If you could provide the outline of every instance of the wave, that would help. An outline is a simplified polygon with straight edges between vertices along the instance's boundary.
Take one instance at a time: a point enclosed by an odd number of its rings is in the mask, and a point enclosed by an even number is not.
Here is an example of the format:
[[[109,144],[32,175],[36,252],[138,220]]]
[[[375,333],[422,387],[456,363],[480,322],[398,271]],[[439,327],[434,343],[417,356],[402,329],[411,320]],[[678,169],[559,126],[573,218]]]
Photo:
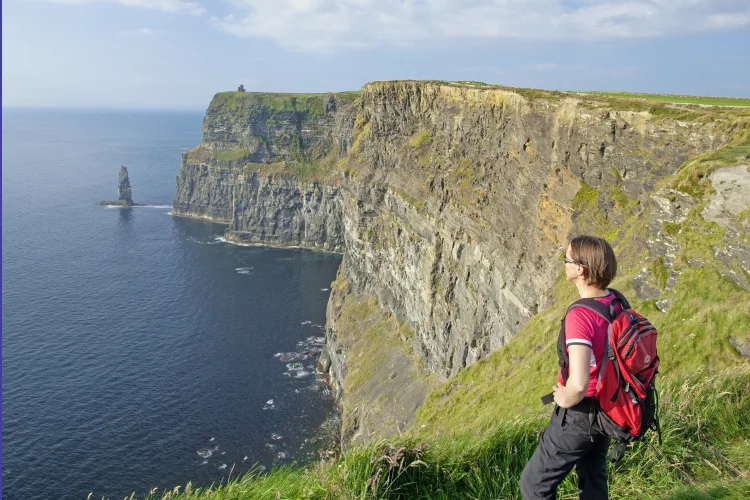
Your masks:
[[[218,451],[219,447],[218,445],[212,448],[204,448],[197,451],[197,454],[202,458],[206,459],[212,456],[214,452]]]
[[[189,241],[197,244],[206,245],[212,245],[219,244],[222,242],[220,241],[202,241],[192,236],[188,236],[185,241]]]
[[[239,274],[247,275],[252,274],[253,274],[254,269],[255,268],[251,266],[249,267],[244,267],[236,268],[235,271]]]

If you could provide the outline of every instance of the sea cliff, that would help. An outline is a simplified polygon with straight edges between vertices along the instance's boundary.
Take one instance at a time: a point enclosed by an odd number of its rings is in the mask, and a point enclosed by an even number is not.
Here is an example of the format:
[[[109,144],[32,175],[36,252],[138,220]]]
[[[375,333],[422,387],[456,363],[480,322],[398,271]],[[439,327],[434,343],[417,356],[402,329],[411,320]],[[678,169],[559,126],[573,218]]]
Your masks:
[[[202,143],[183,155],[174,204],[174,214],[228,223],[227,239],[245,242],[299,246],[343,252],[344,258],[328,304],[325,347],[320,363],[338,397],[342,412],[342,442],[347,446],[394,435],[410,428],[430,391],[508,343],[531,318],[554,305],[560,252],[572,234],[583,231],[600,233],[623,249],[622,261],[633,293],[668,312],[682,263],[675,261],[676,228],[698,209],[711,185],[711,171],[740,159],[750,127],[747,114],[552,92],[458,83],[401,81],[367,83],[360,92],[305,95],[227,92],[216,95],[205,114]],[[725,251],[721,274],[742,290],[749,289],[748,240],[740,201],[735,214],[721,216],[735,236],[721,235],[712,248],[717,256]],[[707,152],[733,150],[740,151],[726,163],[706,156]]]

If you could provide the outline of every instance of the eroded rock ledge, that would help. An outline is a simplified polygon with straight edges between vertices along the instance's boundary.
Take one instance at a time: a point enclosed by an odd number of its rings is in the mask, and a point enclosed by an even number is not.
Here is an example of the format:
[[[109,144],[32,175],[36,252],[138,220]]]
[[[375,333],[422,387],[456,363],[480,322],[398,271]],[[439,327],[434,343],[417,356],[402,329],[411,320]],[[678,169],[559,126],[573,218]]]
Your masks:
[[[650,195],[659,180],[675,171],[688,157],[724,144],[731,132],[725,122],[703,119],[699,112],[659,113],[549,92],[424,82],[379,82],[366,85],[360,93],[305,95],[220,93],[214,98],[205,116],[203,144],[184,154],[174,202],[174,213],[228,223],[228,238],[246,242],[304,246],[344,252],[344,259],[329,302],[322,369],[328,373],[342,405],[342,440],[346,445],[394,435],[409,426],[426,393],[437,383],[503,346],[531,316],[549,304],[548,292],[559,270],[558,252],[581,224],[600,219],[616,230],[634,206],[652,203]]]

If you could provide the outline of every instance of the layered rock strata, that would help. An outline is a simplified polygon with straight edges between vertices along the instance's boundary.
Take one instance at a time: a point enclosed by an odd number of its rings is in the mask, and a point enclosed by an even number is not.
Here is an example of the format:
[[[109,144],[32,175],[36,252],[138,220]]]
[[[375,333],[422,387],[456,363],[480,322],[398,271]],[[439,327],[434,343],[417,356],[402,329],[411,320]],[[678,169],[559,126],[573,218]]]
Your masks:
[[[636,109],[559,93],[425,82],[380,82],[366,85],[360,94],[331,94],[319,99],[278,95],[216,96],[205,117],[203,144],[184,155],[174,206],[175,213],[229,223],[228,237],[244,241],[316,247],[343,251],[344,258],[328,310],[326,344],[321,363],[342,403],[342,438],[347,444],[393,435],[409,425],[427,390],[504,345],[530,317],[550,303],[547,293],[559,271],[559,254],[572,233],[596,220],[614,229],[611,238],[620,237],[616,229],[636,207],[651,203],[650,194],[662,177],[673,173],[688,157],[724,144],[732,134],[728,124],[693,111]]]
[[[318,247],[333,251],[343,251],[343,232],[339,190],[332,163],[347,151],[350,128],[353,121],[352,104],[356,99],[356,93],[303,95],[226,92],[216,95],[207,111],[203,126],[204,140],[200,145],[183,155],[181,170],[178,174],[173,214],[200,218],[229,224],[227,238],[239,242]]]

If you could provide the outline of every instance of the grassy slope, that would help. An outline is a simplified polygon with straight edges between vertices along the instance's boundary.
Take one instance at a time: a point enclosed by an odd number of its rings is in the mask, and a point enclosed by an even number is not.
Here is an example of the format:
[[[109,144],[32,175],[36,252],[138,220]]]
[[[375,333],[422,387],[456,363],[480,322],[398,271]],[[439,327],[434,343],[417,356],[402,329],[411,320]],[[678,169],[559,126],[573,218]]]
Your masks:
[[[750,293],[720,275],[718,271],[725,266],[714,258],[715,250],[740,241],[750,245],[750,234],[746,231],[729,238],[721,226],[700,217],[706,199],[692,210],[686,221],[661,229],[672,234],[676,245],[673,268],[680,274],[675,288],[663,296],[672,300],[674,305],[665,314],[651,301],[640,301],[630,285],[649,255],[641,238],[650,216],[647,208],[633,214],[623,228],[612,230],[596,209],[599,198],[609,199],[612,194],[600,193],[584,184],[573,201],[574,209],[598,215],[580,222],[586,232],[606,235],[614,244],[619,261],[619,275],[612,285],[626,294],[634,308],[648,317],[659,331],[662,363],[661,376],[668,379],[688,375],[701,367],[713,370],[745,363],[727,341],[730,336],[746,337],[750,331]],[[577,298],[575,288],[565,282],[562,270],[554,289],[554,305],[531,319],[504,348],[464,370],[430,395],[419,413],[415,433],[422,436],[454,435],[457,429],[477,433],[491,432],[498,417],[546,412],[539,403],[539,396],[548,392],[556,379],[556,342],[559,322],[568,304]],[[691,159],[674,175],[661,182],[705,199],[711,194],[704,178],[713,169],[746,160],[750,141],[742,137],[721,150]],[[666,281],[664,266],[650,265],[651,281],[657,285]],[[689,265],[690,260],[699,260],[700,265]]]
[[[429,499],[479,499],[518,498],[518,481],[524,465],[535,448],[544,421],[527,417],[498,421],[493,432],[481,439],[463,440],[432,440],[404,438],[351,451],[338,458],[320,462],[305,469],[280,467],[265,475],[256,472],[234,479],[228,484],[195,490],[191,487],[161,494],[157,492],[149,498],[281,499],[388,498]],[[662,417],[664,445],[654,448],[645,444],[630,452],[623,461],[610,469],[610,494],[613,499],[644,498],[687,499],[712,498],[745,499],[750,485],[747,472],[750,467],[750,367],[745,367],[699,379],[697,383],[673,383],[664,385],[662,391]],[[574,477],[569,477],[560,487],[561,498],[571,498],[575,493]]]
[[[750,367],[727,342],[729,335],[745,339],[750,333],[750,293],[718,274],[723,265],[715,257],[715,249],[741,240],[748,245],[750,222],[739,235],[728,235],[724,229],[700,216],[711,190],[704,177],[716,168],[747,161],[750,145],[746,128],[739,128],[734,142],[721,150],[693,158],[661,184],[694,195],[701,201],[681,224],[663,224],[662,233],[675,239],[673,269],[679,273],[676,287],[662,295],[674,303],[667,313],[660,312],[654,302],[638,300],[630,284],[649,257],[644,242],[644,224],[652,219],[648,209],[630,205],[627,199],[617,199],[622,193],[601,193],[585,185],[573,202],[577,211],[594,210],[599,201],[611,201],[629,208],[630,218],[616,235],[601,216],[580,221],[584,231],[603,234],[614,240],[621,271],[613,286],[623,291],[636,309],[648,316],[660,331],[662,414],[665,442],[657,451],[643,445],[610,473],[613,498],[747,498],[750,491]],[[250,474],[225,487],[195,492],[179,498],[458,498],[517,498],[517,478],[534,448],[549,411],[537,399],[553,385],[556,373],[555,340],[564,308],[576,297],[575,290],[561,276],[553,289],[554,305],[531,319],[505,348],[469,367],[431,393],[420,412],[411,433],[401,440],[377,444],[301,469],[277,468],[268,475]],[[666,280],[662,263],[650,264],[651,282],[663,287]],[[575,493],[572,477],[561,486],[564,496]]]

